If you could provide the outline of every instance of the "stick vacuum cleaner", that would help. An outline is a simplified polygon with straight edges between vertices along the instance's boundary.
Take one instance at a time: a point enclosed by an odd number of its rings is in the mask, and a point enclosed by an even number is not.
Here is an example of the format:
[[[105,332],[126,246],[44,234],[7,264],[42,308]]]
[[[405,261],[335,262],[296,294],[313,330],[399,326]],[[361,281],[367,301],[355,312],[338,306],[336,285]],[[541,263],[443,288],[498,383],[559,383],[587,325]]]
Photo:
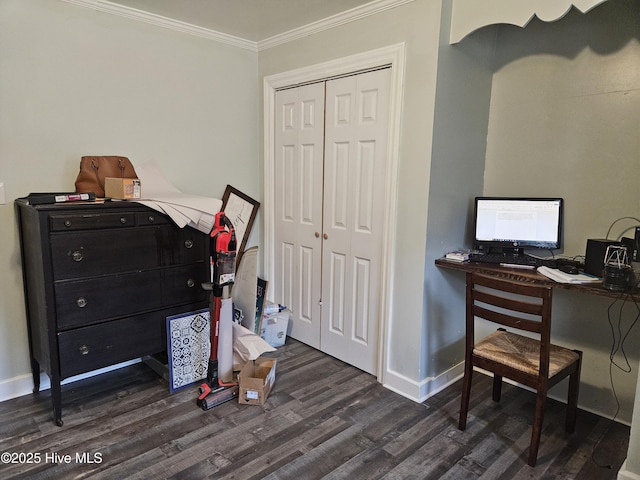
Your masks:
[[[210,302],[210,333],[211,347],[206,381],[200,385],[197,403],[203,410],[207,410],[238,397],[238,383],[224,383],[219,379],[218,364],[218,349],[220,325],[220,317],[223,297],[228,290],[227,287],[234,283],[235,275],[236,243],[235,233],[232,223],[223,212],[216,213],[215,222],[210,237],[211,271],[211,283],[203,284],[203,288],[211,291]]]

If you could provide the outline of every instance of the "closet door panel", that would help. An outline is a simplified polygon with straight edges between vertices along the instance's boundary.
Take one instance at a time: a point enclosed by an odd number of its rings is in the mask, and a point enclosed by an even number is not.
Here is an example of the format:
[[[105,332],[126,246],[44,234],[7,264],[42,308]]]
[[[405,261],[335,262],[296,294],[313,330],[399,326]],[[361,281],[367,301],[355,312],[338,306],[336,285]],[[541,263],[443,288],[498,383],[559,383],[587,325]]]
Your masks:
[[[276,193],[275,212],[275,253],[276,273],[274,299],[290,307],[292,314],[290,336],[317,348],[320,344],[320,287],[322,228],[322,194],[324,119],[324,84],[320,83],[276,92],[276,142],[275,189]]]
[[[327,81],[326,107],[324,201],[325,207],[322,279],[323,304],[322,315],[321,350],[371,373],[377,372],[379,325],[379,297],[383,232],[382,221],[385,163],[387,153],[389,70],[378,71]],[[341,259],[339,270],[335,259]]]

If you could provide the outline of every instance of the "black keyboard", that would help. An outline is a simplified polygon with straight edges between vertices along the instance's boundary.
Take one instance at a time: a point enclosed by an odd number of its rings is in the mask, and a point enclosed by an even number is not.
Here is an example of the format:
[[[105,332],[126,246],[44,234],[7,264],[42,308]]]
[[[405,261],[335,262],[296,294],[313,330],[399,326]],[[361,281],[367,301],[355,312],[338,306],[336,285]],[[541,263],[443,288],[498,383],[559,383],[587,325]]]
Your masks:
[[[536,268],[541,266],[552,267],[557,267],[557,261],[553,259],[545,259],[534,257],[527,255],[512,255],[496,253],[483,253],[485,254],[472,253],[470,256],[470,262],[509,265]]]

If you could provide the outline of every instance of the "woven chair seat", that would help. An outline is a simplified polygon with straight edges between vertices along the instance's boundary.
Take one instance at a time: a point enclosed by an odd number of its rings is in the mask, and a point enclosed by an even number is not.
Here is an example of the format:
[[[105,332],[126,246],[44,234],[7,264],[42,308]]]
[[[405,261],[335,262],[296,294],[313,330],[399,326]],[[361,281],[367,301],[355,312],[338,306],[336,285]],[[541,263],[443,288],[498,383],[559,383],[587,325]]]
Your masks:
[[[530,375],[538,376],[540,354],[540,346],[539,341],[531,338],[505,331],[495,331],[474,346],[473,354],[479,357],[504,364]],[[575,351],[551,344],[550,353],[549,376],[553,376],[566,367],[577,361],[579,356]]]

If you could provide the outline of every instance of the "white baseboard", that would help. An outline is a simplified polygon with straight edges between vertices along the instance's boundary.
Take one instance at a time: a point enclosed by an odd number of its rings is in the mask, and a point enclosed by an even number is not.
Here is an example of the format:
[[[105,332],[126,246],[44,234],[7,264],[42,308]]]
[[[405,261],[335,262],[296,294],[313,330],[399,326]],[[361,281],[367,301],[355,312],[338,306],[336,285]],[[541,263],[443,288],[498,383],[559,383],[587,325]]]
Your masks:
[[[627,461],[625,461],[621,467],[619,471],[617,476],[617,480],[640,480],[640,474],[632,472],[626,470]]]
[[[460,363],[446,371],[436,377],[430,377],[418,382],[396,372],[388,369],[384,377],[383,386],[399,394],[416,402],[420,403],[440,392],[461,378],[463,374],[464,364]]]
[[[0,401],[4,401],[33,393],[33,380],[31,374],[25,374],[0,382]],[[141,363],[141,359],[135,359],[72,377],[66,379],[62,381],[63,385],[87,378],[114,370],[137,363]],[[46,390],[50,389],[50,379],[45,373],[40,373],[40,391]]]
[[[31,374],[20,375],[20,376],[1,381],[0,384],[0,401],[4,401],[25,395],[33,391],[33,378]],[[45,375],[47,382],[49,378]]]

